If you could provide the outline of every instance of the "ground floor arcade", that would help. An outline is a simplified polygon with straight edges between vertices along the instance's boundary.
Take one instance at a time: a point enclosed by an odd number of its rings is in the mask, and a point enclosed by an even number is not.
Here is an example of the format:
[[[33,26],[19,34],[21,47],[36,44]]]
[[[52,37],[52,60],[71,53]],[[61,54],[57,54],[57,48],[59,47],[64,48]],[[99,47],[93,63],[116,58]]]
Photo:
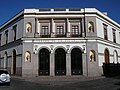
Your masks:
[[[52,76],[57,75],[82,75],[83,73],[83,64],[82,60],[83,60],[82,56],[83,52],[78,48],[76,48],[72,49],[71,53],[67,53],[63,48],[60,48],[56,49],[54,53],[51,53],[48,49],[44,48],[42,48],[39,52],[38,57],[39,55],[39,75],[54,75]]]

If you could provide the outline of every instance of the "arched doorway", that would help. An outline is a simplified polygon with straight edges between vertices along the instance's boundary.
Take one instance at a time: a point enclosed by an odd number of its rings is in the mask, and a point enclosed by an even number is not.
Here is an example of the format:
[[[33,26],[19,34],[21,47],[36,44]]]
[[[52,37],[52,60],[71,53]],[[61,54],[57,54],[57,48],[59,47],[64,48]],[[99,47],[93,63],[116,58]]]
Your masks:
[[[11,74],[14,75],[16,74],[16,50],[14,49],[12,53],[12,65],[11,70]]]
[[[4,69],[7,69],[7,63],[8,61],[7,52],[5,52],[4,59]]]
[[[64,49],[60,48],[58,48],[55,52],[55,75],[66,75],[66,53]]]
[[[50,63],[49,65],[50,59],[50,53],[48,49],[44,48],[40,50],[39,55],[39,75],[49,75],[50,71]]]
[[[105,57],[104,55],[105,59],[105,63],[108,64],[109,62],[109,53],[108,49],[105,49],[104,53]]]
[[[82,75],[83,71],[82,64],[82,51],[78,48],[74,48],[71,52],[71,74],[74,75]]]
[[[109,62],[109,53],[108,49],[105,49],[104,54],[104,58],[103,69],[103,73],[105,76],[109,76],[111,73],[110,69],[111,69]]]
[[[115,64],[118,63],[118,54],[116,50],[114,52],[114,59],[113,60],[115,61],[113,61]]]

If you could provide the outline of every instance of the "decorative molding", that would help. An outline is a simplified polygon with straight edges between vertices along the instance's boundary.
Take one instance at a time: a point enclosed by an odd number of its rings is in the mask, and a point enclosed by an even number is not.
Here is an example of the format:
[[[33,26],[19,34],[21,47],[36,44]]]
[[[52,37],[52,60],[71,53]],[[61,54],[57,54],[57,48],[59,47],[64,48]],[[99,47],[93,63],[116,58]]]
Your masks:
[[[82,40],[36,40],[33,42],[38,43],[84,43],[86,41]]]

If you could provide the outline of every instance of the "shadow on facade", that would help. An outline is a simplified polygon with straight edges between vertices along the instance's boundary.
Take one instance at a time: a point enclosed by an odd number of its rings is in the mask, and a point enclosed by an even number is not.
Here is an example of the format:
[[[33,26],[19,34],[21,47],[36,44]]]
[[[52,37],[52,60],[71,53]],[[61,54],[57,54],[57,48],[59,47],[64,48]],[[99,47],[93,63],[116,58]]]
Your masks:
[[[103,72],[104,76],[108,77],[112,77],[120,75],[120,63],[114,64],[116,63],[103,63],[102,69],[103,67]]]

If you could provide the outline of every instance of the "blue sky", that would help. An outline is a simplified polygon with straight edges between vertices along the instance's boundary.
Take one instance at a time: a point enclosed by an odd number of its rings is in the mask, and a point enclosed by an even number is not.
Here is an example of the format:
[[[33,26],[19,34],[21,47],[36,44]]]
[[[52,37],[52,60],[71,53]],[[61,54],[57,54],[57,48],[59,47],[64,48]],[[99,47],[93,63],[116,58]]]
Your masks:
[[[11,18],[13,16],[23,9],[26,8],[88,8],[88,7],[92,8],[96,8],[101,11],[103,12],[107,12],[109,17],[116,21],[116,22],[120,24],[120,0],[2,0],[0,3],[0,25],[1,25]]]

